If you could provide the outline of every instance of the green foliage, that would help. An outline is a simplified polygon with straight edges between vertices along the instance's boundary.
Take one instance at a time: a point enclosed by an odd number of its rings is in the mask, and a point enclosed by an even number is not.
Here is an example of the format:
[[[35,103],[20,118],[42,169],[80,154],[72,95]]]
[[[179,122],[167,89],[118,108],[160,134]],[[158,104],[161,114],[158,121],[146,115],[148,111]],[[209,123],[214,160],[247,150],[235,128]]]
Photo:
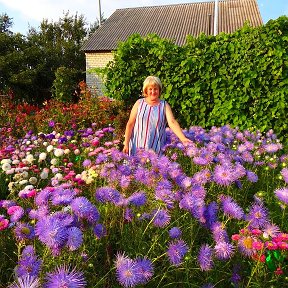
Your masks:
[[[141,92],[143,80],[150,75],[155,75],[164,80],[168,72],[167,65],[176,61],[178,52],[181,48],[176,46],[170,41],[160,38],[154,34],[149,35],[143,39],[139,34],[134,34],[125,42],[120,43],[118,48],[114,56],[114,61],[110,62],[106,71],[107,75],[107,80],[105,84],[107,88],[109,96],[114,98],[123,100],[127,107],[131,107],[137,99],[142,95],[142,90]]]
[[[287,52],[288,30],[288,18],[284,16],[275,20],[271,20],[265,25],[253,29],[247,24],[242,28],[232,34],[221,33],[215,37],[202,34],[197,38],[188,35],[186,45],[182,47],[178,47],[171,42],[160,38],[156,34],[145,37],[136,34],[131,36],[126,42],[120,43],[114,55],[114,61],[107,66],[106,79],[107,95],[114,98],[124,100],[127,107],[131,107],[140,94],[143,81],[147,75],[156,75],[162,80],[164,87],[163,96],[170,104],[182,127],[189,127],[193,125],[200,125],[206,128],[228,124],[241,129],[256,127],[262,132],[272,128],[281,139],[288,133],[288,127],[286,123],[288,91],[288,56]]]
[[[56,71],[55,75],[56,77],[54,81],[53,82],[53,89],[52,93],[53,97],[54,98],[61,102],[71,103],[74,99],[76,95],[77,81],[78,72],[77,70],[73,68],[59,67]]]
[[[76,78],[69,90],[77,83],[84,79],[85,63],[85,55],[80,49],[88,31],[85,27],[86,24],[83,16],[70,16],[68,12],[57,22],[51,23],[46,20],[42,21],[39,31],[31,27],[26,37],[20,34],[16,34],[0,33],[0,68],[1,72],[0,85],[0,91],[5,92],[10,89],[14,92],[14,102],[27,102],[33,104],[41,104],[46,100],[51,98],[52,86],[55,79],[55,73],[59,67],[65,67],[72,70],[75,69]]]

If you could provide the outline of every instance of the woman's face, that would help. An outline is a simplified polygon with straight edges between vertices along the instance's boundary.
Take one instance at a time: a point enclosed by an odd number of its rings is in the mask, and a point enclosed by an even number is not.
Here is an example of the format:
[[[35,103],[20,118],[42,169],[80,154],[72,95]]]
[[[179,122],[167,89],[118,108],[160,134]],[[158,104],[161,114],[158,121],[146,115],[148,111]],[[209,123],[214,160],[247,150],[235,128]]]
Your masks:
[[[160,95],[160,90],[158,85],[154,84],[149,84],[146,89],[147,97],[149,97],[151,100],[158,99]]]

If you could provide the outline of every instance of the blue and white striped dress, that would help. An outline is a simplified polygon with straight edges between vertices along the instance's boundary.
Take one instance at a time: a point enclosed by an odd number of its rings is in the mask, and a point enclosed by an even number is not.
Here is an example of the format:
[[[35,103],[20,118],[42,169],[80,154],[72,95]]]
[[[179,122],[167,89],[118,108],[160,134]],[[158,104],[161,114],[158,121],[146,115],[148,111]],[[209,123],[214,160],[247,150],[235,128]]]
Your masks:
[[[160,100],[159,104],[153,106],[148,104],[143,97],[139,102],[139,104],[135,124],[132,133],[129,145],[129,154],[135,156],[137,149],[141,148],[147,150],[154,150],[159,156],[161,153],[161,149],[164,145],[166,141],[166,123],[165,104],[165,100]]]

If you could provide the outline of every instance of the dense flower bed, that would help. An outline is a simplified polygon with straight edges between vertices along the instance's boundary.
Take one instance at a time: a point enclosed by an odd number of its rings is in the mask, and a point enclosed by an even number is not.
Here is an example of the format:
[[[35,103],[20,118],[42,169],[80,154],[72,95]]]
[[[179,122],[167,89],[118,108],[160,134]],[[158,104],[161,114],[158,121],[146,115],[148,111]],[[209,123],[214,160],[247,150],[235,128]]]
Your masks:
[[[168,129],[168,143],[161,158],[150,151],[139,151],[138,156],[130,157],[120,151],[114,128],[109,126],[100,130],[97,123],[82,129],[57,130],[54,123],[49,122],[51,132],[37,133],[29,130],[23,138],[7,136],[7,127],[0,128],[0,187],[1,191],[0,212],[0,230],[1,270],[10,272],[1,275],[0,285],[12,287],[134,287],[138,285],[148,287],[267,287],[279,287],[287,285],[288,261],[288,228],[287,217],[288,191],[288,156],[284,154],[282,145],[271,130],[264,135],[257,131],[240,131],[227,126],[205,130],[200,127],[192,127],[184,132],[194,143],[184,147]]]

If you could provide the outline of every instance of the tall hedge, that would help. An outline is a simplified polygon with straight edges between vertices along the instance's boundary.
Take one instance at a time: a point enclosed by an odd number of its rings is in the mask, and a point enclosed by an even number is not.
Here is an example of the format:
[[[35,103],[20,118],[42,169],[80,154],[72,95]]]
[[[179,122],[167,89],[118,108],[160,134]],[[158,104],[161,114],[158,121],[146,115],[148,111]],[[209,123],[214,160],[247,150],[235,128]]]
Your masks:
[[[270,22],[254,29],[247,24],[242,28],[231,34],[222,33],[216,36],[207,36],[203,34],[196,38],[188,35],[185,47],[179,47],[171,41],[163,39],[154,34],[143,37],[137,34],[132,35],[126,42],[120,43],[114,54],[114,61],[109,63],[106,72],[106,79],[107,95],[113,98],[122,99],[126,103],[127,107],[131,107],[141,93],[142,83],[146,76],[151,75],[159,76],[164,85],[163,97],[169,102],[182,127],[188,127],[192,125],[200,125],[207,128],[228,124],[245,129],[253,127],[263,132],[273,128],[281,139],[288,134],[287,119],[288,103],[288,18],[284,16]]]

